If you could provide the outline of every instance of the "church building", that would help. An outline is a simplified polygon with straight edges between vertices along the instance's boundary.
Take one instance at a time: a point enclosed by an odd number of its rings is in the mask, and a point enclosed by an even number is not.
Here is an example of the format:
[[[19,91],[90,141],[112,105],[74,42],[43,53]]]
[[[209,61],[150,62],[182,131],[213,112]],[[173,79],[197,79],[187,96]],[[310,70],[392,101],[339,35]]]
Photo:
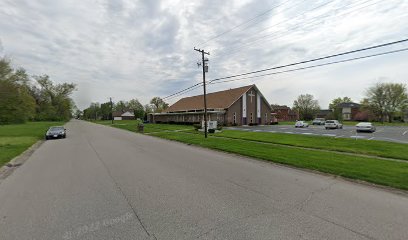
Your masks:
[[[271,120],[271,106],[256,86],[256,84],[207,94],[207,119],[211,121],[218,121],[218,124],[229,125],[250,125],[257,124],[262,125],[269,124]],[[154,113],[150,115],[150,122],[157,123],[186,123],[184,124],[201,123],[204,119],[204,99],[203,95],[199,95],[181,99],[160,113]]]

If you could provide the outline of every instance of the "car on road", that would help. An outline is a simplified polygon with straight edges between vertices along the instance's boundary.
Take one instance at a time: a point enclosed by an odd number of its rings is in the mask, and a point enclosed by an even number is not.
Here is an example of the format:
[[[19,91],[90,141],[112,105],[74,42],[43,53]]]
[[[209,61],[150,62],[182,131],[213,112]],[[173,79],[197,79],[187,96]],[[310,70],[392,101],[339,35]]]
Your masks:
[[[312,121],[312,125],[324,125],[325,123],[325,119],[323,118],[316,118]]]
[[[309,124],[307,122],[303,121],[296,121],[295,126],[295,128],[300,128],[309,127]]]
[[[45,138],[46,140],[56,138],[66,138],[66,129],[62,126],[53,126],[49,128],[45,135]]]
[[[327,120],[324,125],[325,127],[325,129],[341,129],[343,128],[343,124],[341,123],[337,120]]]
[[[376,131],[376,127],[371,123],[369,122],[361,122],[356,125],[356,132],[370,132],[372,133]]]

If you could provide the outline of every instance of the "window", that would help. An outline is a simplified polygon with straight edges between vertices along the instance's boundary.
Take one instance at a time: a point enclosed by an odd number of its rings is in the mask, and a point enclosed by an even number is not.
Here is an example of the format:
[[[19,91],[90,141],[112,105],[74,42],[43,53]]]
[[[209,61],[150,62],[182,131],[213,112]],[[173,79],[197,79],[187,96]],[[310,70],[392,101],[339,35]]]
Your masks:
[[[253,123],[253,113],[251,113],[250,116],[250,123]]]
[[[236,124],[236,112],[234,112],[233,119],[233,123]]]

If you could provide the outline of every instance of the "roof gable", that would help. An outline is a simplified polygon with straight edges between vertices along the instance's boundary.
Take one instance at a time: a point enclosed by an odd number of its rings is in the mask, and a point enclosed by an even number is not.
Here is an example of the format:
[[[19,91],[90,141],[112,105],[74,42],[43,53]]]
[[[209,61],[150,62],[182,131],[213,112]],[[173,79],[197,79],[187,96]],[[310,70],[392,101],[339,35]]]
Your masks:
[[[229,107],[241,97],[245,93],[255,85],[246,86],[217,92],[209,93],[207,95],[207,109],[225,109]],[[172,112],[194,110],[200,110],[204,109],[204,99],[203,95],[194,96],[183,98],[178,101],[165,110],[164,112]]]

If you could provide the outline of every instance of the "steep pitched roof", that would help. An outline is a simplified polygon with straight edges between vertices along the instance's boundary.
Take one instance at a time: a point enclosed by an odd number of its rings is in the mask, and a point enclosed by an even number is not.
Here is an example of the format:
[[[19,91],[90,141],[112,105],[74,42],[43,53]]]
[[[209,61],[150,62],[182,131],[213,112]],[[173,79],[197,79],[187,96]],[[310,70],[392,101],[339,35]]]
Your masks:
[[[352,102],[344,102],[339,104],[338,103],[337,108],[350,108],[348,107],[355,108],[359,108],[360,106],[360,104]]]
[[[217,92],[209,93],[207,95],[207,109],[225,109],[229,107],[236,101],[245,93],[250,89],[256,85],[250,85],[246,86],[227,90]],[[202,94],[197,96],[187,97],[181,99],[162,112],[172,112],[194,110],[200,110],[204,109],[204,98]]]

